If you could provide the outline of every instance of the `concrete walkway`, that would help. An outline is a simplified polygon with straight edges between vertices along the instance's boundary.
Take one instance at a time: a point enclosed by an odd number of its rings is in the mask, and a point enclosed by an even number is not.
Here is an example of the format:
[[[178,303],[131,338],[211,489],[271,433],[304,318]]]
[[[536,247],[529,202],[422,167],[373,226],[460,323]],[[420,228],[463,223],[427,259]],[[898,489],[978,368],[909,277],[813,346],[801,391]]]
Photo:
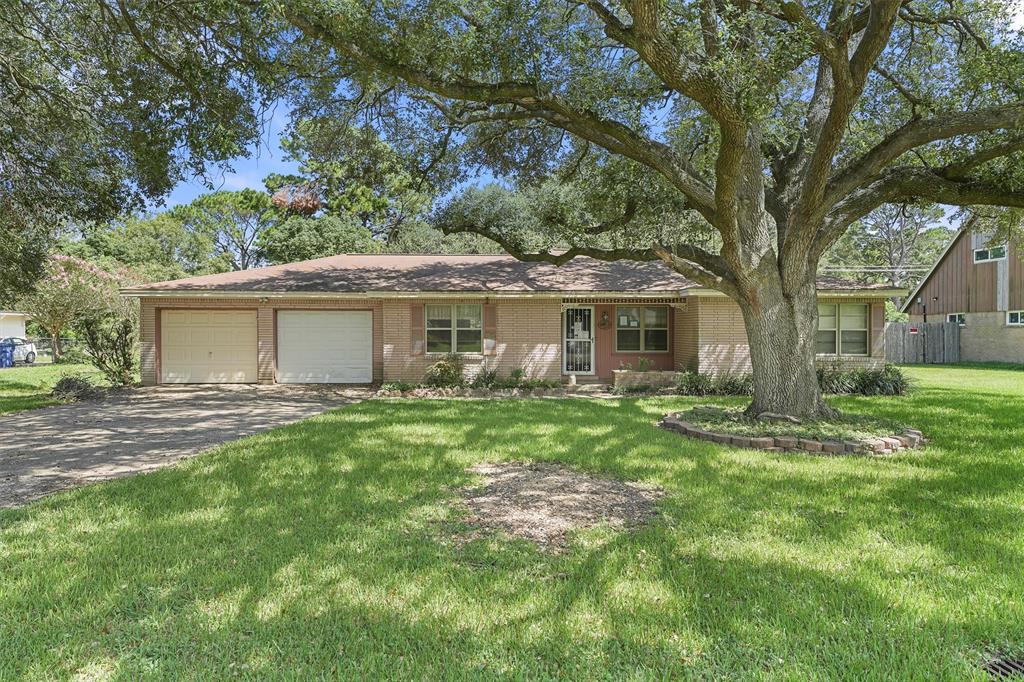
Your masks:
[[[294,422],[371,396],[370,389],[334,389],[276,386],[198,386],[141,388],[112,393],[103,401],[75,403],[0,416],[0,508],[18,506],[56,491],[161,468],[222,443]]]

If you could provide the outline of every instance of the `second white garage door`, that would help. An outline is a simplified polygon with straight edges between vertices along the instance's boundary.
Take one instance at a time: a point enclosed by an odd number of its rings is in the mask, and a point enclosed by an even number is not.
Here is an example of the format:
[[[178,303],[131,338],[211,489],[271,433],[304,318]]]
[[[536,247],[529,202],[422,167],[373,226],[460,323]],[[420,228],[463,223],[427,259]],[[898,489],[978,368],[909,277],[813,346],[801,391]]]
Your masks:
[[[277,382],[283,383],[372,383],[372,311],[277,311]]]

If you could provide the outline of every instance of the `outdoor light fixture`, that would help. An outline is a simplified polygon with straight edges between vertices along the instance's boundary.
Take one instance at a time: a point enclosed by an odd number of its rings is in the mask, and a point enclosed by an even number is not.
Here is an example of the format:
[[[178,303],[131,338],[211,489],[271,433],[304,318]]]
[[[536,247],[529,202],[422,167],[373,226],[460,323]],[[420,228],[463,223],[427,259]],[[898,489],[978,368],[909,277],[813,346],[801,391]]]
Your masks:
[[[601,315],[599,326],[603,329],[607,328],[610,324],[610,320],[608,312],[604,311]]]

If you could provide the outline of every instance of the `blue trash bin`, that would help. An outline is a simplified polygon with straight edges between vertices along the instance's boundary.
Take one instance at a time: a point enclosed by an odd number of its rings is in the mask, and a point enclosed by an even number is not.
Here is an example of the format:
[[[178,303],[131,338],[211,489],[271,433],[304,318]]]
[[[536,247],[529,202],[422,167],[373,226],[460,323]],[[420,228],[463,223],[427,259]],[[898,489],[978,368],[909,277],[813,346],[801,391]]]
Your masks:
[[[2,343],[0,346],[0,368],[9,368],[14,366],[14,343]]]

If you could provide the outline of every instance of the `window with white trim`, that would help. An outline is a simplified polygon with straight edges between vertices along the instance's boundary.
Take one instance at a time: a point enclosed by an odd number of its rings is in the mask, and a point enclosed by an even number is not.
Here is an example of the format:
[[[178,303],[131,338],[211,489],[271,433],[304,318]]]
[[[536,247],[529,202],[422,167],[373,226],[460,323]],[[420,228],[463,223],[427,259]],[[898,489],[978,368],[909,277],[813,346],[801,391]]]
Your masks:
[[[958,324],[958,326],[962,327],[966,326],[966,315],[963,313],[951,313],[947,315],[947,322],[954,322]]]
[[[818,330],[816,336],[816,353],[820,355],[869,355],[869,306],[865,304],[818,304]]]
[[[1024,309],[1019,311],[1007,311],[1007,325],[1014,326],[1024,326]]]
[[[425,306],[426,330],[426,349],[428,353],[482,353],[483,312],[481,304],[429,304]]]
[[[669,315],[667,306],[617,306],[615,310],[616,326],[616,352],[667,352],[669,348]]]
[[[978,249],[974,249],[974,263],[982,263],[996,261],[1005,259],[1007,255],[1007,248],[1005,245]]]

